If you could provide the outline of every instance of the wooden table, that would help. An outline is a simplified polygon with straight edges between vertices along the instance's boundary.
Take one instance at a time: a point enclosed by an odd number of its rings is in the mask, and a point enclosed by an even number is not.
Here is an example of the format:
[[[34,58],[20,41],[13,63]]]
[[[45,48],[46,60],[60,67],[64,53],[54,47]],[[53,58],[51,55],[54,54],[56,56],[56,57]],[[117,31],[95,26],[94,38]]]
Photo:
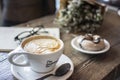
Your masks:
[[[69,34],[62,31],[62,28],[61,31],[61,39],[64,41],[65,45],[64,54],[68,56],[73,62],[75,69],[74,67],[74,71],[72,75],[68,80],[114,80],[119,76],[120,76],[120,43],[120,34],[119,36],[120,30],[120,16],[119,16],[115,13],[117,12],[109,11],[105,13],[103,24],[96,34],[98,34],[107,39],[110,43],[111,47],[109,51],[104,54],[98,55],[90,55],[84,54],[80,52],[77,51],[71,47],[71,41],[74,37],[73,34]],[[53,24],[53,19],[54,21],[55,16],[48,16],[43,18],[35,20],[19,25],[20,26],[27,26],[29,24],[31,26],[35,26],[40,24],[44,24],[45,26],[52,27],[57,27],[57,25]]]
[[[103,54],[96,55],[92,55],[84,54],[72,48],[71,43],[72,38],[73,40],[75,34],[69,34],[62,31],[64,29],[61,29],[61,39],[64,41],[65,45],[64,54],[68,56],[73,62],[74,66],[74,71],[70,78],[67,80],[114,80],[119,76],[120,76],[120,43],[120,16],[118,16],[115,12],[111,11],[109,11],[105,13],[103,24],[101,28],[100,28],[96,34],[98,34],[105,38],[106,39],[110,42],[111,47],[109,51]],[[52,27],[57,27],[57,25],[53,24],[53,21],[55,17],[53,14],[53,16],[49,16],[42,18],[31,21],[28,22],[23,24],[17,25],[18,26],[29,26],[27,25],[34,27],[32,26],[36,26],[40,24],[44,24],[45,26]]]

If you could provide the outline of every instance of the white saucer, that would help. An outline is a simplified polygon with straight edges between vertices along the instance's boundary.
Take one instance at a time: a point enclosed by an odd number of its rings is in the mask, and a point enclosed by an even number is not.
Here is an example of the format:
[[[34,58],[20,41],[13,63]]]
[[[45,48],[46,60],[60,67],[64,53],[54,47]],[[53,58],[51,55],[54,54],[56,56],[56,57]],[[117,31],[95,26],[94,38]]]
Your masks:
[[[13,65],[11,65],[11,69],[12,73],[17,79],[22,80],[34,80],[39,78],[45,75],[50,73],[54,73],[57,68],[61,65],[65,63],[70,63],[71,67],[69,72],[65,75],[60,77],[51,76],[51,77],[44,79],[47,80],[65,80],[70,77],[73,72],[74,68],[72,61],[71,62],[70,57],[69,59],[66,55],[62,54],[57,64],[56,65],[55,69],[52,71],[48,73],[43,73],[45,74],[41,73],[37,73],[31,70],[30,67],[20,67]],[[22,56],[21,56],[14,61],[19,63],[20,62],[21,62],[24,57]]]
[[[107,52],[110,48],[110,45],[108,41],[104,39],[105,44],[105,48],[103,50],[97,51],[90,51],[82,49],[79,45],[78,40],[78,39],[82,39],[83,37],[84,36],[79,36],[74,38],[73,38],[71,42],[71,44],[74,49],[83,53],[90,54],[99,54]]]

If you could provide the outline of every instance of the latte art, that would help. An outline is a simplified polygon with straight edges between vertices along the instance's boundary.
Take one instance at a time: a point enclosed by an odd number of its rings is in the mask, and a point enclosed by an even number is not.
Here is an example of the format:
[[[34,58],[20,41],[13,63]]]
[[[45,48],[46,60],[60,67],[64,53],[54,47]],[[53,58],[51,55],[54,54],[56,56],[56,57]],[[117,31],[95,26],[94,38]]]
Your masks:
[[[48,38],[39,38],[41,39],[36,39],[32,40],[25,44],[24,49],[25,50],[28,52],[36,54],[45,54],[52,53],[59,49],[60,48],[60,44],[56,39]]]

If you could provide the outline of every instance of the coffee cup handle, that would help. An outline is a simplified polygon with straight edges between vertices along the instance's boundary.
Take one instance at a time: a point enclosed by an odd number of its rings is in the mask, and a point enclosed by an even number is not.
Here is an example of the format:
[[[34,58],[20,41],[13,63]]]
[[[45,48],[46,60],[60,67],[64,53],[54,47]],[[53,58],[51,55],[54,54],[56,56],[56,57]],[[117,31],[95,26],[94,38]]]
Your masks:
[[[11,64],[18,66],[24,67],[25,66],[29,66],[29,62],[27,56],[26,58],[26,53],[24,52],[16,52],[20,50],[15,50],[17,49],[14,50],[8,54],[8,59]],[[19,63],[15,62],[15,59],[17,59],[19,57],[21,56],[19,55],[24,55],[25,56],[25,60],[24,58],[23,63]],[[12,59],[16,56],[18,56],[14,59]]]

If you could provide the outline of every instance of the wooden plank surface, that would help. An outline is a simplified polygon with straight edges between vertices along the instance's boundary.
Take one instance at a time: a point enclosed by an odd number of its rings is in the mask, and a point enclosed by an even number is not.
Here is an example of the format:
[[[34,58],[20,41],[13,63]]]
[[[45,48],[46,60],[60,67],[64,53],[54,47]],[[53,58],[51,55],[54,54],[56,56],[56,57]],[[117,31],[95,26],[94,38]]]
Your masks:
[[[110,11],[106,13],[104,17],[104,21],[102,27],[98,30],[97,34],[101,35],[102,37],[106,39],[110,42],[111,46],[110,50],[104,54],[98,55],[89,55],[81,53],[75,50],[71,47],[71,41],[74,37],[73,34],[69,34],[64,32],[62,28],[61,30],[61,39],[64,41],[65,45],[64,54],[68,56],[73,62],[75,68],[74,72],[70,78],[67,80],[115,80],[115,78],[119,75],[120,75],[119,71],[120,61],[120,48],[119,50],[120,44],[120,34],[119,36],[120,30],[120,16],[119,16],[114,12]],[[48,27],[58,27],[57,25],[53,24],[53,21],[55,17],[54,15],[52,16],[47,16],[47,17],[35,20],[19,25],[16,26],[28,26],[28,25],[33,27],[37,25],[42,24]],[[116,70],[117,68],[118,70]]]

